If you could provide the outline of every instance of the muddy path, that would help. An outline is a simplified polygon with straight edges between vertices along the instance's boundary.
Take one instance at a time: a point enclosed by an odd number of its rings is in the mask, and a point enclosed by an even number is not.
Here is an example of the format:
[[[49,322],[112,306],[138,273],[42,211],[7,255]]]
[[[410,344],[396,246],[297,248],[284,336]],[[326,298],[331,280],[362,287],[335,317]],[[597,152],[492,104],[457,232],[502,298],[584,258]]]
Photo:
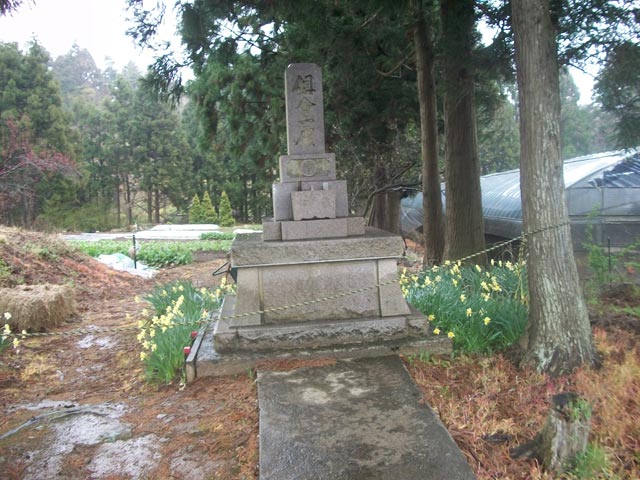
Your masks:
[[[154,386],[144,382],[135,330],[103,334],[89,334],[24,340],[18,351],[7,351],[1,356],[0,371],[0,436],[0,478],[21,479],[64,478],[68,479],[191,478],[247,479],[256,477],[258,428],[256,389],[253,379],[247,374],[231,377],[199,379],[184,389],[178,385]],[[221,278],[210,275],[225,259],[210,257],[191,265],[163,271],[153,280],[142,280],[128,275],[107,273],[96,267],[93,282],[77,283],[76,288],[79,316],[57,331],[62,332],[82,327],[127,325],[140,318],[144,304],[135,302],[134,297],[150,291],[155,284],[186,278],[199,286],[213,287]]]

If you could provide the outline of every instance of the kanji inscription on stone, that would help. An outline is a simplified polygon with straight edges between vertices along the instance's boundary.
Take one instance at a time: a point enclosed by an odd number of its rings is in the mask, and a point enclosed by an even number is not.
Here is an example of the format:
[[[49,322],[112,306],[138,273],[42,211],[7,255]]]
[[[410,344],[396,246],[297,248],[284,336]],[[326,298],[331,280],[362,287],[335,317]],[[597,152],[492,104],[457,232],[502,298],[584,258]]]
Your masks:
[[[287,132],[288,155],[321,153],[325,152],[322,81],[320,68],[317,64],[301,63],[289,65],[285,73],[285,88]]]

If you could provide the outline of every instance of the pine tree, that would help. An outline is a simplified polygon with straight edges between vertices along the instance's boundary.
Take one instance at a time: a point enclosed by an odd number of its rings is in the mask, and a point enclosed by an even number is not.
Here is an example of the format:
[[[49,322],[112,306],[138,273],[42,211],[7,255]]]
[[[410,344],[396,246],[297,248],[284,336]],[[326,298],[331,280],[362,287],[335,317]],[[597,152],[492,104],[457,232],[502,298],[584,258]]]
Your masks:
[[[189,210],[189,223],[195,224],[202,223],[203,217],[203,208],[199,198],[196,193],[193,198],[191,206]]]
[[[234,218],[233,218],[231,205],[228,197],[225,191],[223,191],[221,197],[219,207],[219,213],[218,222],[220,226],[227,227],[234,226],[235,222]]]
[[[211,200],[209,195],[207,191],[204,192],[201,204],[202,214],[203,223],[213,223],[217,221],[217,216]]]

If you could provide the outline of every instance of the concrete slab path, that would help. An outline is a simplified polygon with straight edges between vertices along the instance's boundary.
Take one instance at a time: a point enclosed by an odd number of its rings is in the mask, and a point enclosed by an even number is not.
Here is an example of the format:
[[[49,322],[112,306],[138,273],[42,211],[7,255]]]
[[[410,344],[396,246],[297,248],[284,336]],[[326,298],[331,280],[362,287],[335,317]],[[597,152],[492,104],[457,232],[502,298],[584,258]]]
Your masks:
[[[351,360],[340,360],[332,366],[300,369],[288,372],[258,372],[258,393],[260,412],[260,479],[265,480],[473,480],[475,475],[448,432],[429,406],[419,402],[421,395],[398,356]]]

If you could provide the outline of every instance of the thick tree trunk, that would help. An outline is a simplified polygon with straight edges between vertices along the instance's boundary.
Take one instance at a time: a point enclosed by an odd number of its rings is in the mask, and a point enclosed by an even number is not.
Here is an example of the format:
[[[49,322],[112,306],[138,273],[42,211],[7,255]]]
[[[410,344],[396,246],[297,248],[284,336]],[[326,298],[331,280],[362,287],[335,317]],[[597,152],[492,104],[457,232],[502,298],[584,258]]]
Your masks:
[[[528,276],[530,299],[529,324],[524,342],[526,346],[523,364],[556,375],[563,374],[584,363],[591,364],[597,363],[597,355],[593,344],[587,311],[580,287],[572,246],[564,193],[563,168],[560,147],[560,106],[557,56],[554,30],[550,18],[548,0],[513,0],[512,5],[519,93],[521,151],[521,190],[524,232],[534,232],[527,236],[528,262]]]
[[[475,104],[474,74],[472,52],[474,37],[474,0],[441,0],[441,15],[443,42],[445,54],[445,146],[446,168],[445,176],[446,188],[446,237],[445,258],[453,260],[482,251],[485,244],[480,182],[480,169],[478,153]],[[470,260],[474,263],[486,263],[486,255],[479,255]]]
[[[423,263],[425,267],[440,263],[443,255],[445,240],[444,222],[440,184],[440,175],[438,165],[438,144],[436,94],[436,88],[434,70],[434,54],[430,24],[425,19],[425,13],[419,0],[415,9],[416,22],[414,28],[414,40],[416,51],[417,83],[420,109],[421,149],[423,204],[423,228],[425,247],[425,253]]]

